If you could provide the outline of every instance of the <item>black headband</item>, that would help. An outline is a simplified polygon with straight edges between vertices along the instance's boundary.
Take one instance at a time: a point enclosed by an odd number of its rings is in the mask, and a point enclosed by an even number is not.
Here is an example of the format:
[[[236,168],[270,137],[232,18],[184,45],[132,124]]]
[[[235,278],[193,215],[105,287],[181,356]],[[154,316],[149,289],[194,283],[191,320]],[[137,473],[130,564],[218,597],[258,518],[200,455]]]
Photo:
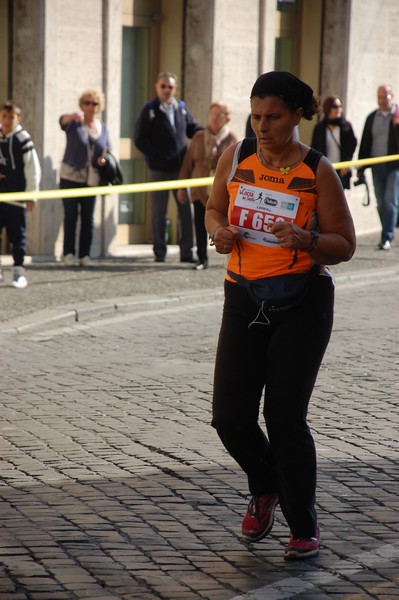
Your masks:
[[[273,71],[260,75],[253,86],[250,97],[257,96],[272,95],[280,98],[293,108],[304,107],[308,106],[312,101],[313,95],[313,91],[311,87],[289,72],[281,71]]]

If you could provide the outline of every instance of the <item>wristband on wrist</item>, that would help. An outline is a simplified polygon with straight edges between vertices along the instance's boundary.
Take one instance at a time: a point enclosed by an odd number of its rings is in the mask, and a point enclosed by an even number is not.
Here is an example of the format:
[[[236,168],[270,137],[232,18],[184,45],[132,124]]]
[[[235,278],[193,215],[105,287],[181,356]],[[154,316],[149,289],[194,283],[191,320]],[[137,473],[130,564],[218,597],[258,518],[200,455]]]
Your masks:
[[[216,232],[221,228],[224,226],[219,226],[217,227],[216,227],[212,234],[211,233],[209,237],[210,241],[210,246],[214,246],[215,244],[215,240],[214,240]]]
[[[310,232],[311,238],[311,242],[309,246],[309,247],[303,249],[303,251],[309,253],[316,249],[319,237],[319,235],[317,231],[313,230],[311,231]]]

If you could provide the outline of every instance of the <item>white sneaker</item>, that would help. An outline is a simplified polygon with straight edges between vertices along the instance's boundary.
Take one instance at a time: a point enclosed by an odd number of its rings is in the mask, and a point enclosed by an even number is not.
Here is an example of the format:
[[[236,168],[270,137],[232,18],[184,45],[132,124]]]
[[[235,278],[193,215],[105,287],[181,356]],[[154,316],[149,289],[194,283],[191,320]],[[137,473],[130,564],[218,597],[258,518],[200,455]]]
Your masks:
[[[386,251],[391,249],[391,242],[389,240],[385,240],[385,241],[380,243],[380,249],[384,250]]]
[[[18,289],[22,289],[27,287],[28,283],[26,278],[23,274],[24,272],[24,268],[20,266],[18,267],[14,267],[13,270],[13,275],[12,286]]]
[[[80,267],[82,267],[86,268],[91,266],[90,258],[89,256],[85,256],[80,258],[79,257],[78,263]]]
[[[63,257],[63,261],[65,266],[73,266],[75,265],[75,261],[74,256],[71,252]]]

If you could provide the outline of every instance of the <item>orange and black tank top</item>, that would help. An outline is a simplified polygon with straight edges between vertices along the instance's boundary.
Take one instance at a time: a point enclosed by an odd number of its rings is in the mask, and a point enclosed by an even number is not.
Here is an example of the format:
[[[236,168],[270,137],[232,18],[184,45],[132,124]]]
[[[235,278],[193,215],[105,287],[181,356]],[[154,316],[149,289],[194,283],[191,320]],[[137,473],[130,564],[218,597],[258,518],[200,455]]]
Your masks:
[[[306,230],[313,230],[317,228],[317,214],[316,169],[322,154],[311,148],[300,164],[290,169],[287,174],[266,168],[257,158],[256,138],[247,138],[238,144],[234,156],[232,168],[227,184],[229,195],[229,222],[240,230],[240,236],[233,248],[228,265],[229,270],[250,280],[271,276],[308,271],[314,263],[308,253],[298,250],[281,248],[275,236],[270,233],[270,226],[276,221],[289,221]]]

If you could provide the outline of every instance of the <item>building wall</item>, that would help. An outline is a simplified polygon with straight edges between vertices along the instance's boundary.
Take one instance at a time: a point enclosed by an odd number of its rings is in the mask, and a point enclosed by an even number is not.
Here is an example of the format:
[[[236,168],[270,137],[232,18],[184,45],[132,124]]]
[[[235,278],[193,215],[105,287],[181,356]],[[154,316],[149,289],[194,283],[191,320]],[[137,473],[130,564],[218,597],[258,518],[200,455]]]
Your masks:
[[[185,35],[186,43],[186,51],[184,56],[185,74],[185,96],[192,112],[203,123],[207,122],[208,109],[211,102],[220,100],[227,103],[232,109],[231,129],[240,137],[244,136],[246,120],[250,110],[249,97],[252,86],[258,75],[262,72],[273,69],[274,57],[275,0],[198,0],[187,0],[186,27]]]
[[[42,189],[54,189],[58,184],[58,171],[65,145],[65,135],[59,128],[58,121],[60,114],[78,109],[78,96],[86,87],[97,87],[105,91],[108,104],[103,116],[109,128],[114,149],[118,152],[120,113],[121,44],[122,0],[14,0],[12,95],[22,106],[24,124],[34,139],[43,168]],[[276,16],[276,0],[162,0],[159,67],[178,71],[181,93],[197,119],[205,123],[210,101],[223,100],[232,107],[231,129],[242,137],[249,108],[249,91],[258,74],[273,69]],[[390,83],[399,96],[399,49],[396,43],[399,23],[399,5],[397,0],[386,0],[380,5],[372,0],[324,0],[323,30],[321,40],[320,94],[338,93],[343,99],[347,115],[360,139],[365,117],[376,105],[376,88],[382,83]],[[28,220],[28,251],[33,254],[61,256],[63,210],[61,200],[41,201]],[[112,254],[115,248],[118,217],[116,197],[97,201],[93,255]],[[379,228],[375,205],[366,209],[361,206],[362,189],[349,191],[349,202],[359,232]],[[308,37],[309,23],[302,22],[302,36]],[[304,6],[311,7],[312,0],[302,0]],[[305,51],[300,64],[308,64]],[[313,55],[312,78],[315,71]]]
[[[325,0],[325,7],[324,26],[322,40],[323,45],[322,50],[321,77],[319,94],[323,97],[333,94],[340,95],[345,107],[347,106],[348,44],[351,25],[351,3],[346,0]]]

